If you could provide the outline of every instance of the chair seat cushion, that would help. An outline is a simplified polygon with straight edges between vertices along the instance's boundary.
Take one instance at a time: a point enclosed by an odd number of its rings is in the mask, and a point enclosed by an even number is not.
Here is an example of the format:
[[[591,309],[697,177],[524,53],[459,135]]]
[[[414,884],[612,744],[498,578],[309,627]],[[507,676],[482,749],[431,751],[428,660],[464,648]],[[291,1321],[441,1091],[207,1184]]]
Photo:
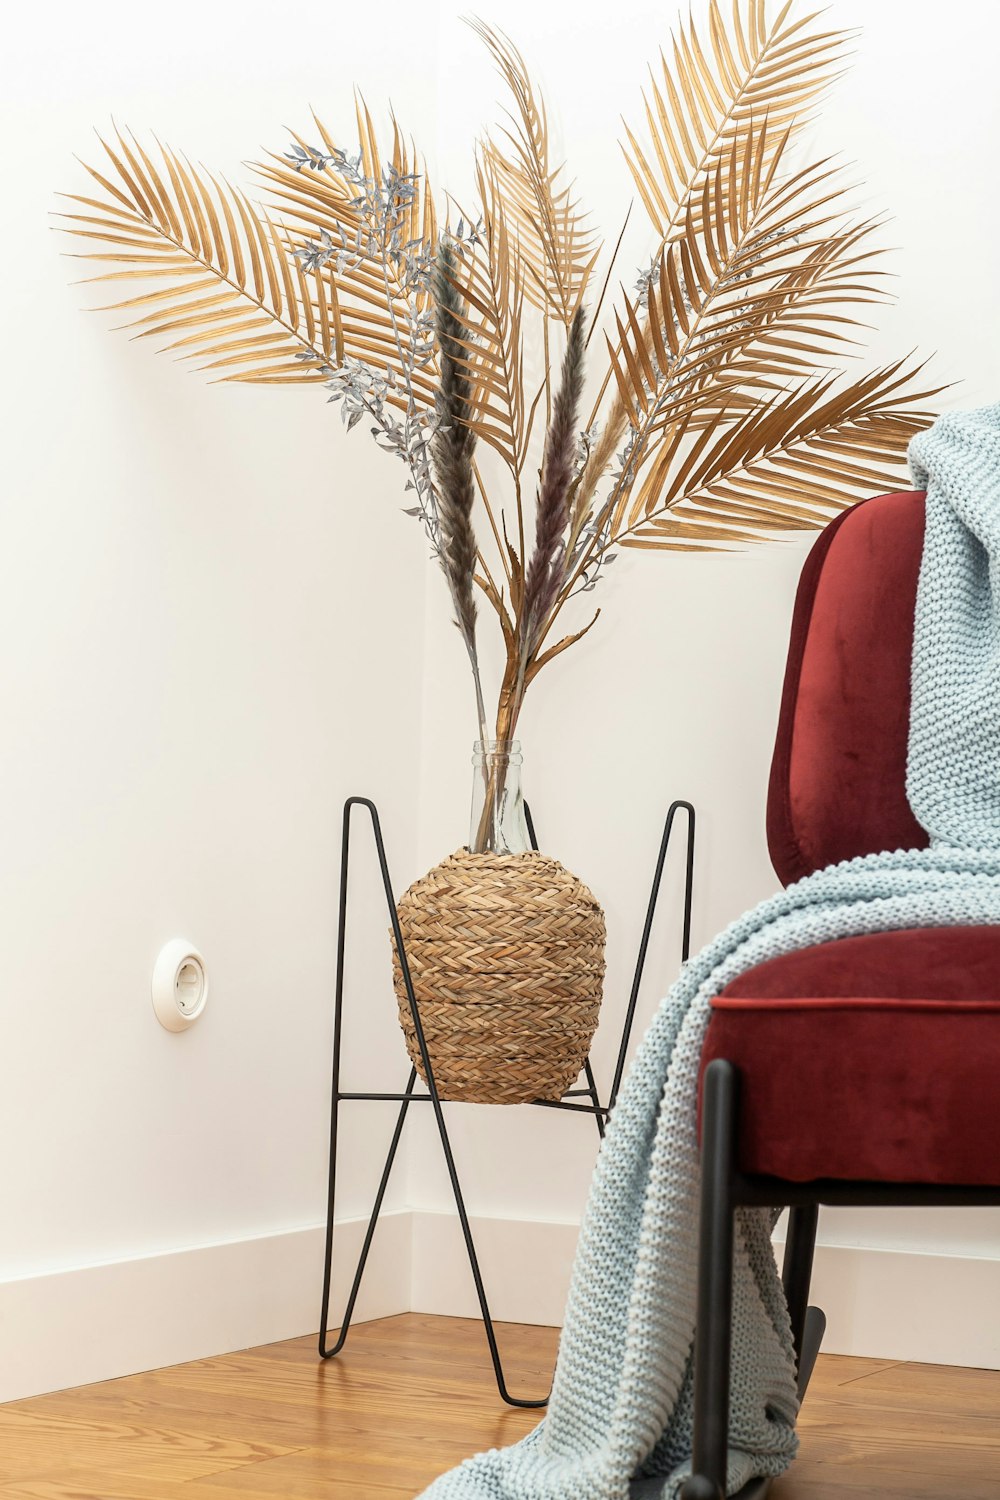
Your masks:
[[[779,957],[747,971],[716,998],[702,1056],[702,1070],[716,1057],[729,1058],[742,1074],[740,1169],[804,1183],[818,1178],[1000,1187],[1000,927],[945,927],[914,929],[842,939]]]

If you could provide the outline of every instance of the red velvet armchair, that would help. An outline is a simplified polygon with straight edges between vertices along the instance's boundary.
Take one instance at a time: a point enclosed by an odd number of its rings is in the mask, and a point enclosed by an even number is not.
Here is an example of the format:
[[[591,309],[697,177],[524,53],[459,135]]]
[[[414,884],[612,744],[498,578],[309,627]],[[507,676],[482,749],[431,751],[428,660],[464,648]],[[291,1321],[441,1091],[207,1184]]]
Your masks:
[[[695,1475],[684,1488],[684,1500],[718,1500],[726,1491],[733,1212],[740,1203],[791,1208],[783,1274],[803,1391],[823,1332],[822,1314],[807,1306],[819,1205],[1000,1204],[1000,927],[921,928],[842,939],[778,957],[741,975],[715,1001],[702,1061],[702,1173],[698,1330],[695,1357]],[[924,525],[922,493],[881,496],[849,509],[823,532],[806,561],[797,596],[767,807],[768,842],[774,868],[785,885],[832,862],[871,852],[927,845],[904,795],[913,617]],[[741,1500],[764,1495],[766,1480],[744,1489]]]

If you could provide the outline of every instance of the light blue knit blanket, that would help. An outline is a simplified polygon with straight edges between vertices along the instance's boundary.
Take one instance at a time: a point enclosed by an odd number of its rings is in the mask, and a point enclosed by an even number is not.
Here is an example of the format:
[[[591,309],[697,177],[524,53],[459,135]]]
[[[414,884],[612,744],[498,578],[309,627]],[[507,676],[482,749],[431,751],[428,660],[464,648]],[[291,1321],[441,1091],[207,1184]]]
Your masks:
[[[692,1418],[692,1347],[695,1323],[698,1172],[696,1101],[700,1054],[714,996],[746,969],[787,952],[850,935],[920,926],[1000,923],[1000,405],[982,411],[945,416],[910,445],[915,482],[928,490],[926,535],[917,600],[907,792],[915,816],[932,836],[931,848],[857,858],[816,873],[745,914],[688,964],[660,1007],[637,1053],[599,1155],[579,1240],[548,1415],[520,1445],[479,1455],[439,1479],[425,1492],[426,1500],[626,1500],[634,1476],[661,1476],[663,1500],[674,1500],[690,1467]],[[753,1477],[783,1472],[796,1452],[797,1397],[789,1321],[770,1242],[772,1216],[767,1210],[740,1210],[736,1233],[729,1493]]]

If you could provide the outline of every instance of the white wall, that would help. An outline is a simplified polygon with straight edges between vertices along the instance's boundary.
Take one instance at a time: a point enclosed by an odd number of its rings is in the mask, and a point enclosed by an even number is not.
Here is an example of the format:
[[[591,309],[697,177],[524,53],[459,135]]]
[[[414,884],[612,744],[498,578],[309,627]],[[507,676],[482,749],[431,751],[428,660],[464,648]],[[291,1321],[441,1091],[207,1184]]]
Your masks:
[[[389,99],[449,186],[466,191],[470,144],[498,92],[484,52],[450,5],[289,11],[276,47],[274,5],[174,3],[168,20],[113,0],[83,10],[59,3],[15,11],[4,59],[4,446],[0,599],[3,728],[0,922],[7,1024],[1,1066],[0,1277],[8,1280],[296,1232],[321,1218],[339,802],[365,789],[383,805],[400,886],[465,838],[471,732],[464,664],[416,527],[399,516],[402,473],[360,431],[347,441],[321,394],[216,387],[108,331],[109,316],[92,313],[47,222],[55,190],[84,184],[71,153],[95,156],[90,129],[115,115],[246,181],[240,163],[318,110],[350,142],[352,82],[379,108]],[[675,794],[692,798],[702,818],[694,934],[698,943],[774,887],[763,839],[763,795],[793,589],[806,542],[725,558],[627,556],[602,588],[604,615],[592,637],[539,679],[523,721],[527,779],[545,845],[590,882],[608,909],[611,968],[596,1064],[605,1083],[663,807]],[[938,6],[833,0],[830,24],[865,27],[853,66],[814,126],[817,147],[855,158],[864,199],[891,212],[899,302],[872,337],[875,355],[937,347],[940,378],[965,380],[950,399],[965,405],[995,397],[988,335],[1000,312],[993,266],[1000,213],[991,191],[999,108],[991,81],[1000,23],[986,0],[952,6],[944,47]],[[620,111],[634,120],[642,74],[671,17],[652,4],[578,5],[570,28],[562,5],[509,0],[498,18],[523,47],[548,93],[553,125],[600,225],[615,234],[631,193],[616,147]],[[540,1111],[454,1110],[472,1210],[493,1219],[576,1220],[594,1157],[588,1123]],[[829,1215],[829,1240],[987,1256],[1000,1253],[997,1215]],[[356,993],[367,1006],[349,1037],[361,1078],[400,1058],[382,956],[383,915],[359,880]],[[214,984],[210,1011],[190,1034],[170,1037],[154,1024],[148,1002],[148,973],[160,943],[181,932],[203,947]],[[428,1213],[448,1207],[447,1186],[424,1120],[391,1201]],[[362,1210],[387,1123],[381,1113],[352,1116],[343,1212]],[[643,1022],[677,966],[676,933],[663,931],[655,946]],[[624,276],[648,249],[636,214]]]
[[[382,804],[400,877],[413,878],[426,568],[418,529],[398,515],[401,476],[360,431],[347,442],[323,392],[220,387],[108,329],[118,318],[82,309],[112,298],[69,282],[86,273],[51,229],[56,190],[88,190],[74,152],[95,162],[110,117],[159,134],[237,180],[250,179],[240,163],[266,145],[285,150],[288,127],[307,126],[309,101],[329,105],[332,127],[354,134],[349,79],[391,98],[421,136],[433,135],[435,100],[408,62],[413,49],[434,51],[425,22],[401,4],[393,16],[394,45],[376,54],[371,13],[284,18],[303,45],[275,47],[272,5],[176,3],[169,13],[103,0],[95,6],[20,7],[5,23],[4,76],[4,424],[0,612],[2,736],[0,922],[5,1030],[0,1060],[0,1277],[12,1288],[24,1277],[287,1233],[317,1224],[323,1213],[340,803],[349,792],[368,791]],[[383,911],[361,899],[353,975],[362,1007],[349,1035],[359,1071],[396,1045]],[[149,974],[160,944],[177,934],[197,942],[207,958],[213,995],[203,1020],[181,1037],[160,1029],[149,1005]],[[348,1120],[342,1210],[359,1212],[389,1124],[380,1106]],[[29,1351],[3,1332],[4,1298],[0,1288],[0,1374],[16,1380]],[[243,1304],[246,1332],[270,1288],[249,1282]],[[176,1324],[192,1307],[159,1307],[151,1296],[146,1316]],[[314,1245],[308,1303],[315,1320],[320,1262]]]

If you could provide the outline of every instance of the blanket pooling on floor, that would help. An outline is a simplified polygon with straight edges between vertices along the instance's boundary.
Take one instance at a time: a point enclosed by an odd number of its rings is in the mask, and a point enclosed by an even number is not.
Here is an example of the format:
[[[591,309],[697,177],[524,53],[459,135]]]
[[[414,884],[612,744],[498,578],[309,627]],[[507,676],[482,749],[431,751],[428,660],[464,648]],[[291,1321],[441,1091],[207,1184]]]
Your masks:
[[[549,1410],[541,1424],[518,1445],[473,1457],[425,1490],[426,1500],[627,1500],[632,1477],[661,1475],[663,1500],[675,1500],[690,1467],[699,1171],[696,1114],[699,1061],[713,997],[742,972],[781,954],[838,938],[901,928],[955,924],[1000,924],[1000,407],[942,418],[910,445],[916,481],[927,488],[927,524],[914,630],[913,691],[907,790],[916,818],[932,835],[931,848],[866,856],[817,872],[742,916],[687,965],[654,1018],[631,1067],[598,1158],[578,1245]],[[767,1210],[739,1210],[736,1224],[729,1470],[730,1494],[758,1475],[778,1475],[795,1457],[797,1400],[789,1319],[769,1240],[774,1216]]]

